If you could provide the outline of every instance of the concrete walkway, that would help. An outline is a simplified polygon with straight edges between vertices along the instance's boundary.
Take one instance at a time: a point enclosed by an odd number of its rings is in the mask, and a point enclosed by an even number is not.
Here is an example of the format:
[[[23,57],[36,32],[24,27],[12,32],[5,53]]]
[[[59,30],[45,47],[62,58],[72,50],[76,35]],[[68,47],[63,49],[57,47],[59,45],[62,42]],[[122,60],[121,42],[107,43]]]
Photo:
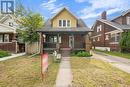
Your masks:
[[[99,59],[105,61],[109,63],[115,67],[119,69],[124,71],[125,72],[130,73],[130,59],[127,59],[119,57],[113,56],[100,52],[94,51],[93,54],[95,56],[92,56],[96,59]]]
[[[3,61],[14,58],[25,55],[27,53],[19,53],[17,54],[12,54],[11,56],[0,58],[0,61]]]
[[[70,63],[70,59],[69,55],[67,51],[64,51],[63,53],[62,62],[61,60],[59,71],[57,77],[56,83],[56,87],[70,87],[71,85],[72,79],[72,75]]]

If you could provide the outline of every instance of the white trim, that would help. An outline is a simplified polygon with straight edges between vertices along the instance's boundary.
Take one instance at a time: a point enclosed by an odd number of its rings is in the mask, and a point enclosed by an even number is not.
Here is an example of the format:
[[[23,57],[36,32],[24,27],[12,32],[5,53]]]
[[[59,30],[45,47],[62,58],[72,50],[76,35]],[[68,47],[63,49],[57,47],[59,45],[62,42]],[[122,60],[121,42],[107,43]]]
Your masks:
[[[107,23],[112,21],[105,20],[103,19],[98,20],[109,25],[116,28],[117,29],[123,31],[122,29],[113,25],[109,23]],[[107,22],[105,21],[109,21]]]
[[[71,20],[65,19],[60,19],[58,21],[58,27],[63,28],[70,28],[71,26]],[[65,20],[66,24],[66,26],[63,26],[63,21]],[[61,26],[59,26],[59,21],[61,20]],[[68,21],[70,21],[70,26],[68,26]]]
[[[107,32],[104,34],[113,34],[118,33],[122,33],[124,31],[115,30],[113,31]]]
[[[129,26],[130,24],[130,17],[126,17],[127,23]]]
[[[111,42],[108,44],[119,44],[119,42]]]
[[[101,36],[101,34],[94,36],[90,37],[93,38]]]

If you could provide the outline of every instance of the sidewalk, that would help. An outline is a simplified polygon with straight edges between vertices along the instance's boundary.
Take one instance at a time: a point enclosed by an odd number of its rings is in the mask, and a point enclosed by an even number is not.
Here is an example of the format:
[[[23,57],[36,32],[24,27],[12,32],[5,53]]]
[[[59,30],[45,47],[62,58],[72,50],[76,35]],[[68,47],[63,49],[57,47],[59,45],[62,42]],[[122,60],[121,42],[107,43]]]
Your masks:
[[[109,63],[113,66],[125,72],[130,73],[130,59],[127,59],[123,58],[110,55],[100,52],[95,52],[97,51],[93,52],[93,58],[98,59],[105,61]]]
[[[19,53],[17,54],[12,54],[11,56],[0,58],[0,61],[3,61],[14,58],[25,55],[27,53]]]
[[[70,58],[67,54],[67,57],[64,56],[62,59],[59,70],[56,82],[56,87],[70,87],[71,85],[72,79],[72,75],[70,63]]]

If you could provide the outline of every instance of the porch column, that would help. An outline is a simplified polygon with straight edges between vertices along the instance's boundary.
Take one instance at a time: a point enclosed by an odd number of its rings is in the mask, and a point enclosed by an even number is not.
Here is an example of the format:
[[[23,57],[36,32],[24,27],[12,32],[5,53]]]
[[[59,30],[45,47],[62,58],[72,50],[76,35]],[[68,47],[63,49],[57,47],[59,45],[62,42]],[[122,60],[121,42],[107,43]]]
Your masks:
[[[40,54],[43,54],[43,45],[44,41],[42,40],[44,40],[43,33],[40,33]]]
[[[17,42],[16,34],[17,35],[16,33],[13,33],[12,43],[15,47],[15,52],[16,54],[19,50]]]
[[[56,46],[58,53],[60,49],[59,37],[59,32],[57,35],[57,44]]]
[[[89,35],[87,34],[84,36],[85,40],[85,49],[86,51],[90,51],[91,49],[91,40],[89,39]]]
[[[74,34],[72,34],[72,50],[74,47]]]

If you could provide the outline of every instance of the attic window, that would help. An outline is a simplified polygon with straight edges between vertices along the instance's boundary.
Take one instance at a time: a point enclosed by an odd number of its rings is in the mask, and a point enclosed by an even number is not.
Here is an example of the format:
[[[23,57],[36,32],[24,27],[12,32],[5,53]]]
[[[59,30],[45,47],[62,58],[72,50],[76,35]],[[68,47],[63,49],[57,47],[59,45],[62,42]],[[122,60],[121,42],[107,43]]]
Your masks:
[[[98,25],[100,26],[97,26],[97,32],[103,31],[102,30],[102,25]]]
[[[70,27],[70,20],[59,20],[59,27]]]
[[[13,27],[13,23],[11,22],[9,22],[9,26]]]

